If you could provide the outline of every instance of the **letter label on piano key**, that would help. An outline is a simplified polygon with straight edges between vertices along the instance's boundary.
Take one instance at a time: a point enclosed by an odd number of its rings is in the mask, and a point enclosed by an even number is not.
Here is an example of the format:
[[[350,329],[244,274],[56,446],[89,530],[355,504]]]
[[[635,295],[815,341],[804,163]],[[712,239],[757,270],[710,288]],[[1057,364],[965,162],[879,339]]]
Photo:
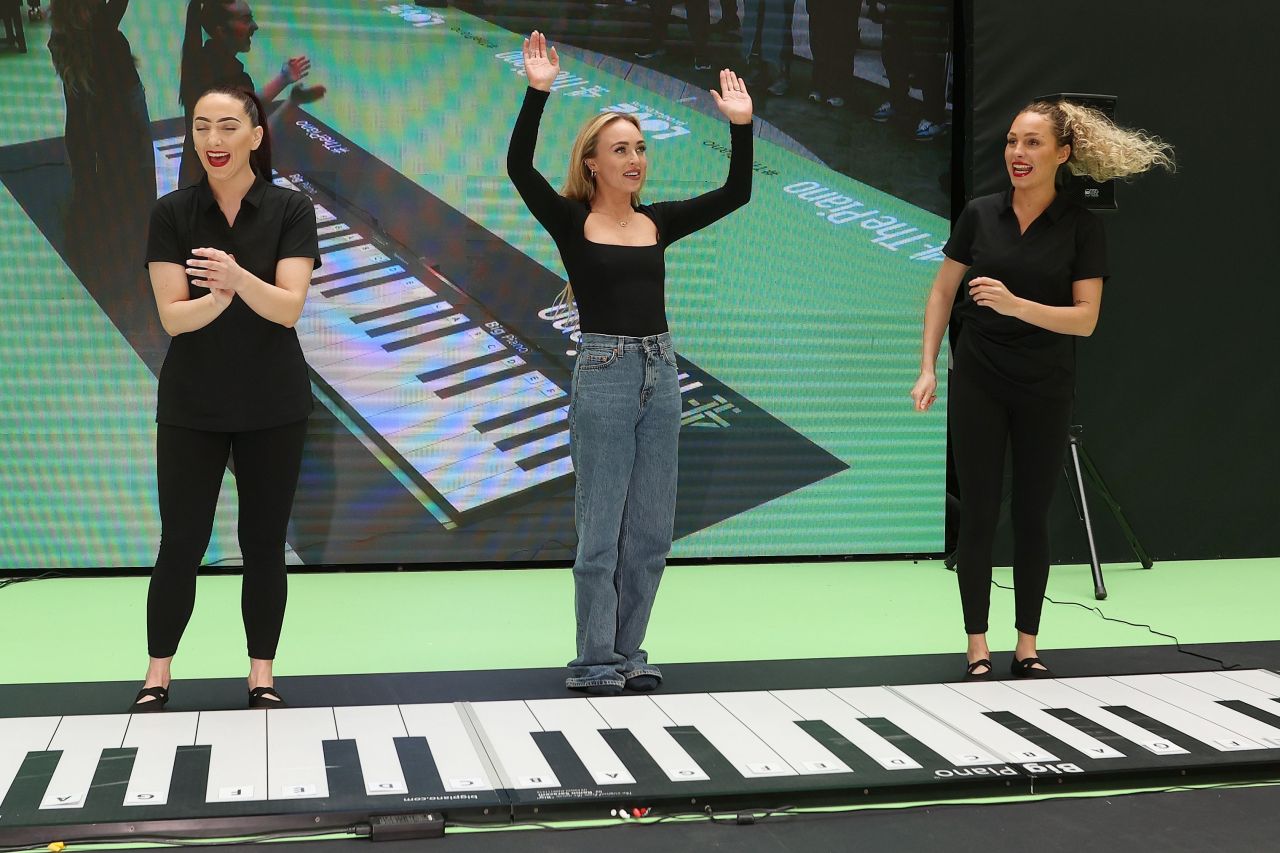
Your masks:
[[[474,777],[455,777],[448,780],[447,790],[457,790],[487,787],[485,781]]]
[[[281,793],[281,798],[307,798],[317,796],[317,786],[313,784],[299,784],[297,785],[288,785],[282,786]]]
[[[219,792],[219,800],[228,801],[249,800],[253,799],[254,790],[253,786],[222,787]]]
[[[125,804],[150,804],[160,799],[160,794],[157,792],[133,792],[129,797]]]

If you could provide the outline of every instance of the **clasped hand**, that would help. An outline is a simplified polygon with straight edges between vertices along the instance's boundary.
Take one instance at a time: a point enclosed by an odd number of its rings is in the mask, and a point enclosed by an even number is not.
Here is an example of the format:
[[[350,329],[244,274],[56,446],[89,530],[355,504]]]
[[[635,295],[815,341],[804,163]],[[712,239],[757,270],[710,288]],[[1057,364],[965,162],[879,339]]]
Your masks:
[[[1002,282],[993,278],[980,276],[969,281],[969,290],[971,297],[976,304],[990,308],[1001,315],[1012,316],[1017,313],[1022,300],[1010,292]]]
[[[191,253],[196,257],[190,258],[187,263],[186,272],[193,283],[209,288],[216,304],[223,307],[231,301],[232,297],[248,283],[249,275],[236,261],[234,256],[219,249],[207,248],[194,248]]]

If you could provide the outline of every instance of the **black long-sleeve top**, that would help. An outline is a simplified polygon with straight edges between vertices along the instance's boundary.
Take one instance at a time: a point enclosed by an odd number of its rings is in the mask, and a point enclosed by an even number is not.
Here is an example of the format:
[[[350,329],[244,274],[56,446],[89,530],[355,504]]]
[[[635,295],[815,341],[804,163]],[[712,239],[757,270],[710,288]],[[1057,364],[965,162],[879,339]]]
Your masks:
[[[511,137],[507,162],[508,174],[528,208],[555,240],[570,279],[579,310],[581,331],[641,337],[667,332],[665,309],[665,249],[679,239],[709,225],[746,203],[750,199],[752,178],[752,125],[731,124],[731,151],[729,172],[724,186],[691,199],[640,205],[637,209],[657,225],[657,243],[649,246],[631,246],[596,243],[586,239],[584,229],[590,205],[559,195],[533,165],[539,123],[549,94],[529,87]]]

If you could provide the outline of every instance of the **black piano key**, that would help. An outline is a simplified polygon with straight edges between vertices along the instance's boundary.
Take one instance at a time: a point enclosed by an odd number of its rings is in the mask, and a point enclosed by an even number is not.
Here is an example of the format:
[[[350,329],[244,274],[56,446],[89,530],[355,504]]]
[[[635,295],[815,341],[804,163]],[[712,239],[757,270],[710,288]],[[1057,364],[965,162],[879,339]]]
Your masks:
[[[666,728],[672,737],[711,781],[721,785],[729,784],[734,785],[752,781],[744,777],[727,758],[714,747],[707,738],[693,726],[677,726]]]
[[[567,400],[563,398],[549,398],[525,408],[476,423],[475,427],[479,433],[486,433],[561,407],[567,405]]]
[[[562,789],[571,790],[591,790],[599,787],[577,754],[572,748],[562,732],[556,731],[531,732],[532,738],[558,780]]]
[[[518,460],[517,464],[524,470],[529,471],[570,455],[571,451],[568,443],[560,446],[546,450],[524,459]]]
[[[475,321],[469,319],[464,322],[443,327],[443,328],[402,339],[383,345],[383,349],[388,352],[392,352],[456,334],[460,331],[464,331],[475,326]]]
[[[1076,748],[1039,728],[1013,712],[1003,711],[984,711],[985,716],[1040,748],[1056,756],[1059,761],[1070,762],[1088,759],[1097,759],[1097,756],[1090,756]]]
[[[407,311],[436,304],[442,301],[436,297],[424,297],[400,304],[358,314],[351,317],[352,322],[359,324],[383,318]]]
[[[850,767],[855,775],[870,777],[889,772],[875,760],[825,722],[820,720],[804,720],[795,722],[797,726]]]
[[[440,398],[445,399],[472,391],[529,372],[529,365],[518,365],[464,381],[449,387],[437,390],[436,393]]]
[[[393,265],[380,271],[378,275],[367,279],[333,287],[321,291],[322,295],[326,297],[341,296],[361,290],[386,284],[395,279],[404,275],[403,269],[397,268]],[[330,281],[340,279],[350,275],[352,271],[348,270],[334,275],[329,278]],[[319,281],[313,280],[312,285],[324,286],[327,282],[323,280]]]
[[[396,737],[394,741],[398,759],[411,797],[443,797],[446,793],[443,783],[425,737]]]
[[[930,772],[941,769],[953,769],[955,765],[885,718],[871,717],[859,719],[865,726],[915,761]]]
[[[368,337],[378,337],[411,328],[429,322],[445,318],[455,313],[451,307],[442,310],[413,317],[365,330]]]
[[[1115,714],[1169,742],[1185,750],[1192,755],[1203,758],[1221,758],[1225,753],[1210,746],[1195,738],[1127,706],[1108,706],[1104,709]],[[1143,747],[1139,746],[1145,752],[1151,752]]]
[[[504,452],[561,432],[569,430],[568,419],[557,421],[518,435],[500,440],[494,443],[497,448]]]
[[[1280,704],[1274,712],[1268,711],[1239,700],[1219,700],[1217,704],[1241,714],[1252,718],[1267,725],[1280,729]]]
[[[338,810],[344,810],[362,807],[370,802],[383,799],[379,796],[371,797],[367,794],[356,742],[352,740],[327,740],[322,742],[329,793],[326,807]],[[387,799],[397,799],[392,795],[387,795]]]
[[[510,357],[506,351],[499,350],[419,374],[417,378],[425,383],[467,371],[472,368],[503,360]]]
[[[636,781],[635,788],[642,791],[665,790],[672,782],[631,731],[624,729],[601,730],[601,736],[618,757]]]
[[[102,823],[117,820],[124,810],[123,802],[137,750],[131,747],[104,749],[101,754],[83,805],[79,809],[47,810],[59,823]]]
[[[0,806],[0,815],[4,816],[4,825],[31,823],[36,822],[40,803],[44,796],[62,753],[58,751],[29,752],[20,767],[8,792]]]

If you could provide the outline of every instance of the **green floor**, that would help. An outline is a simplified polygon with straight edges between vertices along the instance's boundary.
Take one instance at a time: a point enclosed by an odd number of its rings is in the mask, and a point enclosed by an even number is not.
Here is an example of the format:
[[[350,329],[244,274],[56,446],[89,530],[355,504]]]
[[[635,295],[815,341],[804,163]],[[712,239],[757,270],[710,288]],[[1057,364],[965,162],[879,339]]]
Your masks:
[[[567,569],[427,572],[302,574],[291,577],[289,608],[276,668],[279,676],[562,666],[573,655],[572,577]],[[964,644],[955,579],[939,562],[886,562],[687,566],[670,567],[660,591],[646,645],[655,663],[669,663],[961,652]],[[145,578],[96,578],[83,576],[18,584],[0,590],[0,684],[138,679],[145,672]],[[1099,604],[1106,615],[1149,625],[1189,643],[1280,640],[1280,558],[1160,563],[1151,571],[1127,564],[1105,567],[1110,599]],[[239,614],[239,577],[211,573],[200,579],[196,610],[173,670],[178,679],[240,676],[247,670]],[[1082,608],[1045,604],[1040,650],[1169,643],[1143,629],[1108,622]],[[1049,596],[1094,605],[1088,566],[1062,566],[1051,572]],[[992,650],[1012,649],[1013,605],[1011,592],[995,588],[992,601]],[[1000,569],[996,580],[1009,584],[1010,572]]]

